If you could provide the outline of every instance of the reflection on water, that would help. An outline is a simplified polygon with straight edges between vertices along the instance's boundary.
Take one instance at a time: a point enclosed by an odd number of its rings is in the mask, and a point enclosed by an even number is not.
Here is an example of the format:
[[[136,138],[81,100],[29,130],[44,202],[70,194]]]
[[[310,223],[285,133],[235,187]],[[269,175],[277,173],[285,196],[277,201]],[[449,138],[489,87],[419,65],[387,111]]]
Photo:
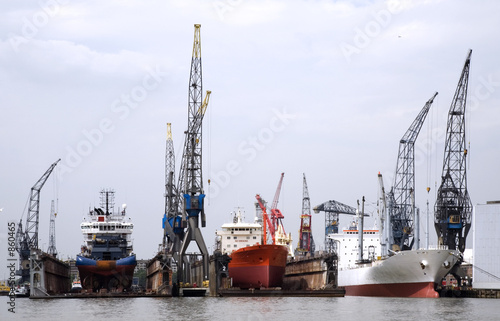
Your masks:
[[[33,300],[25,298],[16,298],[16,311],[15,315],[7,311],[7,297],[0,297],[0,320],[54,320],[58,321],[69,320],[102,320],[109,321],[129,319],[196,320],[233,320],[238,321],[263,320],[308,320],[312,321],[317,319],[360,320],[437,320],[441,321],[452,320],[493,320],[498,318],[497,314],[499,301],[495,299],[472,299],[444,298],[436,299],[351,297],[339,298],[298,297],[216,298],[209,297],[199,298],[111,298],[75,299]]]

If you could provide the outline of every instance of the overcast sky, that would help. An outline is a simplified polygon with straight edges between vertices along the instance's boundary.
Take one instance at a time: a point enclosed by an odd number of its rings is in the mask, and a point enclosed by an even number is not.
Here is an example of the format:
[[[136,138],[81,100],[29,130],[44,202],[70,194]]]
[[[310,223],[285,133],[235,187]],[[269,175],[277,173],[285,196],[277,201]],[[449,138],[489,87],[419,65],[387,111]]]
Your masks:
[[[201,24],[203,89],[213,91],[203,126],[203,175],[206,192],[207,227],[202,231],[210,253],[213,249],[215,230],[231,219],[230,212],[243,206],[248,222],[253,218],[255,194],[259,194],[271,204],[281,172],[285,173],[279,206],[285,217],[285,226],[297,245],[302,199],[302,173],[306,173],[312,207],[331,199],[353,206],[365,195],[367,212],[375,214],[378,194],[377,172],[383,173],[387,190],[393,183],[399,141],[428,99],[439,91],[416,145],[416,202],[424,214],[428,200],[432,216],[436,187],[440,182],[447,114],[468,50],[472,49],[467,117],[468,167],[468,187],[473,204],[500,199],[498,162],[500,158],[500,55],[498,1],[269,1],[237,0],[121,1],[38,0],[34,1],[3,1],[0,7],[0,134],[0,242],[0,265],[7,265],[7,221],[26,221],[26,204],[32,186],[57,158],[62,160],[41,191],[40,247],[48,248],[50,201],[58,198],[56,245],[62,259],[76,256],[83,241],[79,225],[89,208],[97,205],[101,188],[114,188],[117,206],[126,202],[128,213],[135,223],[134,249],[139,259],[153,258],[162,240],[161,221],[164,209],[164,175],[166,123],[171,121],[177,162],[179,166],[187,120],[187,99],[194,24]],[[313,214],[313,233],[318,249],[324,246],[324,214]],[[351,218],[342,216],[340,226],[346,226]],[[431,217],[431,239],[436,237]]]

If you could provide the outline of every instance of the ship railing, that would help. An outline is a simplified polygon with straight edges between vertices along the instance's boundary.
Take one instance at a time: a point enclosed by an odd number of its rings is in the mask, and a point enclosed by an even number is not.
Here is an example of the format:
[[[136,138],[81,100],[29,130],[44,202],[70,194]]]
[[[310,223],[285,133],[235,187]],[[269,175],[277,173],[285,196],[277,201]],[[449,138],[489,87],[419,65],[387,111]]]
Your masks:
[[[428,248],[430,250],[448,250],[448,245],[429,245]],[[420,249],[423,250],[425,250],[425,248]]]

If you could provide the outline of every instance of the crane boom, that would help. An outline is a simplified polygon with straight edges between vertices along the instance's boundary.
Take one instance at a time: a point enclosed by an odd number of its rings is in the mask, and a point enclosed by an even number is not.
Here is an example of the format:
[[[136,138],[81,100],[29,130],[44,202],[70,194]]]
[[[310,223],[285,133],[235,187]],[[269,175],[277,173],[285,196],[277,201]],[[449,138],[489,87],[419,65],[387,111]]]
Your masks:
[[[28,214],[27,216],[25,230],[22,232],[22,227],[21,220],[18,225],[18,230],[16,234],[16,249],[19,254],[20,268],[16,273],[22,277],[22,282],[27,282],[30,278],[30,271],[29,258],[31,249],[38,249],[38,236],[39,216],[40,192],[45,183],[60,159],[56,160],[34,185],[31,189],[30,196]]]
[[[330,200],[319,205],[313,208],[314,212],[318,214],[321,210],[325,212],[325,251],[328,253],[335,253],[335,245],[333,239],[329,238],[328,239],[328,235],[334,233],[338,233],[339,214],[357,215],[356,209],[352,207],[336,201],[334,200]]]
[[[467,153],[465,131],[465,114],[471,54],[473,50],[469,50],[450,108],[448,116],[447,133],[444,152],[444,156],[441,185],[438,190],[435,206],[435,214],[434,223],[440,245],[441,244],[447,245],[449,249],[459,249],[462,253],[465,249],[466,238],[471,227],[472,209],[472,205],[467,188],[466,161]]]
[[[35,184],[31,189],[30,202],[26,224],[26,231],[27,243],[29,248],[38,248],[38,238],[39,216],[40,192],[45,183],[55,167],[60,160],[59,158],[57,161],[52,164],[49,168]]]
[[[408,129],[400,140],[394,184],[388,196],[390,205],[389,210],[392,232],[392,238],[391,242],[396,248],[405,250],[412,248],[414,240],[414,208],[412,205],[412,193],[415,189],[415,180],[414,145],[431,106],[438,93],[436,92],[426,103]]]

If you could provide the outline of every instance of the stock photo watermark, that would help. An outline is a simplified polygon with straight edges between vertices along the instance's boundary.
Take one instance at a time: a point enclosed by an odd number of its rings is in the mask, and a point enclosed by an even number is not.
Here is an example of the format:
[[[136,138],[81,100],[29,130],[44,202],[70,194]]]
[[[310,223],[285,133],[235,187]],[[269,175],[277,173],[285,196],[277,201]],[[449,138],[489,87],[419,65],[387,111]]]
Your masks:
[[[7,308],[10,313],[15,313],[16,304],[15,301],[16,300],[14,291],[15,287],[16,275],[16,252],[15,245],[16,237],[15,239],[16,231],[16,223],[11,221],[7,223],[8,236],[7,245],[7,268],[9,271],[9,276],[7,284],[10,288],[8,295],[8,300],[7,302],[8,308]]]
[[[70,173],[82,163],[85,158],[91,155],[94,150],[104,141],[105,137],[113,132],[116,128],[117,120],[112,117],[103,117],[95,127],[88,129],[82,129],[83,138],[74,145],[66,147],[66,154],[60,166],[59,179],[61,180],[66,173]],[[111,112],[122,122],[129,117],[132,111],[140,107],[141,103],[146,100],[150,92],[158,88],[166,74],[166,72],[160,70],[160,66],[156,66],[154,70],[149,69],[147,74],[145,75],[140,83],[132,88],[126,93],[121,94],[119,98],[112,101],[110,108]]]
[[[19,46],[28,43],[38,35],[41,29],[45,28],[49,24],[50,20],[59,14],[63,5],[69,4],[69,0],[48,0],[39,2],[40,9],[32,14],[31,16],[24,16],[22,19],[22,25],[18,33],[9,33],[9,43],[15,52],[19,52]]]
[[[348,63],[350,63],[353,55],[359,54],[371,44],[373,40],[381,34],[390,25],[393,20],[393,16],[403,12],[403,7],[400,1],[386,1],[386,7],[370,14],[372,18],[362,27],[358,27],[354,28],[354,36],[351,42],[341,42],[340,47],[341,51]]]
[[[245,1],[241,0],[225,0],[223,1],[214,1],[212,4],[220,20],[222,21],[226,18],[225,17],[226,14],[235,10],[235,8],[242,4]]]
[[[240,143],[237,148],[237,152],[239,156],[243,157],[246,162],[249,163],[256,159],[260,153],[262,153],[273,141],[277,134],[285,130],[292,120],[296,118],[296,115],[288,113],[284,108],[282,110],[272,109],[273,115],[270,119],[268,125],[262,128],[254,135],[249,136]],[[210,190],[212,198],[217,197],[220,192],[229,186],[232,179],[241,173],[243,168],[242,162],[235,159],[231,159],[226,164],[224,169],[214,173],[213,171],[211,174],[212,180],[211,178]]]

